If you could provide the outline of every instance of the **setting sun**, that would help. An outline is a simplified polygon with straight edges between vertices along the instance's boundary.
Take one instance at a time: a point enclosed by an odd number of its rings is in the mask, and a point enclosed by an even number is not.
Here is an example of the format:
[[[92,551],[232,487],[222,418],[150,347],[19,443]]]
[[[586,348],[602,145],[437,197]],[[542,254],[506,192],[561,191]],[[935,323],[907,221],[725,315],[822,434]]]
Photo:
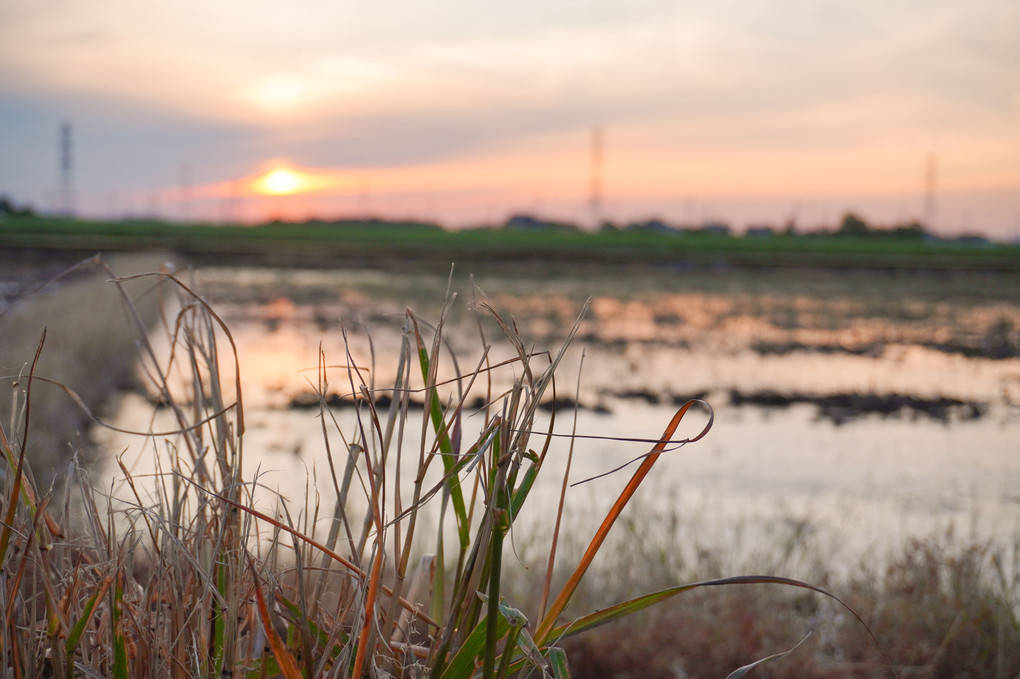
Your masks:
[[[303,190],[305,183],[300,174],[286,168],[277,168],[259,177],[254,184],[254,189],[260,193],[274,195],[286,195],[296,193]]]
[[[349,172],[296,166],[288,159],[277,158],[264,161],[257,170],[243,179],[240,183],[224,183],[208,186],[209,195],[224,197],[249,196],[248,209],[263,215],[294,220],[318,216],[323,210],[322,201],[352,199],[359,187],[352,178]]]

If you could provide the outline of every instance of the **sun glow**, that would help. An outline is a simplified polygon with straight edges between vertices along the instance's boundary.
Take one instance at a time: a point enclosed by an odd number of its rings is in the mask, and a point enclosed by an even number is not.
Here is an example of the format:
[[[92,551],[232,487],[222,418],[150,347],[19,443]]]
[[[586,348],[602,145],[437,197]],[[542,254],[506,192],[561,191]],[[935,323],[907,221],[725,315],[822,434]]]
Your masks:
[[[257,192],[270,195],[287,195],[297,193],[307,189],[305,180],[301,174],[286,168],[275,168],[254,181],[254,188]]]

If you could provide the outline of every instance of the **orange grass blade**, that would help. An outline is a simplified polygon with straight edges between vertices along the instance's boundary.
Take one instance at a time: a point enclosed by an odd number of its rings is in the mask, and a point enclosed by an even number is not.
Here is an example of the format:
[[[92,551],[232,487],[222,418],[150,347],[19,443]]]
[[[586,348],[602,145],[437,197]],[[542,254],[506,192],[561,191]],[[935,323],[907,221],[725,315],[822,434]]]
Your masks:
[[[708,404],[693,398],[683,405],[675,414],[664,432],[660,441],[656,443],[651,453],[643,461],[617,499],[606,516],[577,567],[553,603],[539,626],[535,635],[535,640],[540,646],[546,644],[556,620],[563,611],[618,517],[654,464],[665,449],[681,421],[691,407],[696,403]],[[710,419],[702,431],[696,437],[686,440],[693,443],[705,436],[711,428],[714,420],[714,414],[710,414]]]
[[[271,624],[268,607],[260,586],[254,566],[249,558],[249,566],[253,579],[253,584],[256,596],[259,615],[267,638],[280,670],[287,679],[302,679],[297,662]]]
[[[374,607],[380,584],[381,566],[383,561],[381,549],[374,560],[370,579],[368,585],[365,603],[365,619],[359,636],[357,652],[351,676],[356,678],[362,676],[365,659],[368,654],[368,643],[371,631],[374,626]]]

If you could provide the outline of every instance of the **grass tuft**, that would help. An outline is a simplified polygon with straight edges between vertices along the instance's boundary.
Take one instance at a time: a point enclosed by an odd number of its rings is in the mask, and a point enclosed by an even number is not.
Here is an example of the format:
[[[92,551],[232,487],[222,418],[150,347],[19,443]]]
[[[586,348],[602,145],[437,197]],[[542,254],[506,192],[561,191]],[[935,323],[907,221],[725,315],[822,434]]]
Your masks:
[[[882,639],[907,623],[891,613],[884,599],[844,599],[804,582],[772,575],[739,576],[673,586],[573,618],[566,614],[607,538],[663,451],[698,441],[710,431],[712,418],[694,438],[675,440],[673,434],[698,401],[684,402],[640,464],[575,564],[550,547],[537,613],[526,612],[531,602],[507,600],[517,561],[507,557],[514,528],[543,468],[556,416],[545,431],[536,430],[540,405],[556,394],[556,372],[580,324],[580,317],[556,352],[535,352],[486,301],[476,304],[516,349],[511,358],[493,363],[482,331],[482,358],[473,370],[462,371],[443,337],[450,303],[432,327],[408,309],[393,384],[375,384],[375,364],[331,366],[320,352],[317,387],[334,506],[321,508],[315,487],[302,507],[261,487],[258,473],[245,477],[243,374],[227,323],[180,276],[165,272],[115,279],[137,338],[140,365],[171,424],[144,433],[158,469],[154,477],[138,477],[120,460],[123,483],[108,493],[95,489],[81,467],[63,498],[34,484],[28,445],[42,341],[22,391],[16,391],[10,424],[0,421],[0,443],[6,463],[0,536],[0,601],[4,614],[0,658],[12,676],[183,677],[504,677],[519,673],[561,677],[583,676],[598,648],[568,669],[570,638],[683,594],[685,601],[708,588],[765,583],[795,588],[802,596],[822,595],[838,602],[866,644],[845,643],[850,653],[877,646],[872,631]],[[780,661],[799,641],[767,635],[753,621],[721,616],[712,625],[729,639],[761,639],[752,658],[723,655],[727,671],[750,672],[764,661]],[[980,559],[974,554],[939,576],[944,596],[959,604],[975,594],[967,577]],[[906,575],[936,567],[921,550],[917,562],[885,574],[883,594],[909,600],[917,589]],[[330,379],[344,382],[356,404],[353,424],[342,424],[326,406]],[[139,285],[162,301],[160,331],[151,333],[128,288]],[[952,656],[958,644],[974,643],[966,624],[953,622],[941,638],[934,655]],[[477,390],[486,392],[479,417],[468,419],[468,403]],[[510,388],[492,394],[492,371],[508,372]],[[1008,638],[1017,621],[993,616],[996,632]],[[698,638],[711,650],[723,643],[702,629]],[[424,395],[425,409],[410,409],[412,393]],[[1004,652],[995,661],[1007,668],[1013,657]],[[410,431],[420,432],[413,447],[404,443]],[[800,649],[789,658],[817,656]],[[88,406],[80,397],[64,407]],[[385,392],[389,407],[375,407]],[[555,516],[565,513],[563,493]]]

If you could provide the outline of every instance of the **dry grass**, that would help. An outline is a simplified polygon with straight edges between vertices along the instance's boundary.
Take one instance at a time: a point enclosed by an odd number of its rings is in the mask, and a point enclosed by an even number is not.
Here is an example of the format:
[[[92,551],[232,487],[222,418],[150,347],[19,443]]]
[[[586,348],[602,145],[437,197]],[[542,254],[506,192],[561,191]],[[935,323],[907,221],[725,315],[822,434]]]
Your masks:
[[[855,619],[840,612],[839,607],[813,595],[770,588],[732,588],[721,591],[693,593],[689,598],[652,609],[633,619],[566,641],[565,646],[575,679],[594,677],[706,678],[724,676],[734,667],[781,648],[788,648],[812,633],[800,649],[772,668],[763,668],[757,676],[792,676],[817,679],[873,677],[981,677],[1011,679],[1020,675],[1020,588],[1015,571],[1006,566],[1016,557],[986,546],[962,546],[949,537],[934,538],[911,543],[879,570],[858,564],[848,579],[829,587],[862,616],[882,645],[878,647]]]
[[[0,656],[9,676],[182,677],[360,677],[364,676],[503,677],[517,672],[568,677],[563,645],[569,638],[680,595],[679,602],[722,585],[779,584],[800,594],[781,608],[815,607],[857,631],[848,653],[875,643],[849,608],[820,608],[827,592],[805,583],[773,576],[746,576],[678,586],[571,619],[564,614],[618,519],[663,451],[701,438],[712,424],[691,440],[670,441],[694,401],[682,406],[642,461],[581,556],[567,561],[556,553],[555,527],[536,603],[505,600],[514,560],[504,558],[508,535],[540,472],[550,438],[534,429],[540,401],[557,390],[554,376],[563,354],[531,352],[512,326],[483,302],[478,307],[495,320],[517,354],[497,364],[487,357],[463,373],[443,350],[446,310],[432,329],[408,311],[394,384],[376,385],[374,365],[330,367],[321,356],[318,383],[325,446],[338,433],[344,448],[328,450],[334,506],[321,507],[312,488],[306,507],[293,507],[279,497],[272,510],[256,509],[257,478],[242,477],[245,429],[241,379],[229,330],[212,308],[175,276],[164,274],[119,280],[117,286],[140,285],[176,302],[162,307],[168,353],[157,353],[133,304],[126,307],[135,324],[144,371],[174,423],[170,431],[147,432],[154,452],[171,461],[151,479],[134,478],[125,466],[123,492],[109,499],[93,488],[83,467],[58,496],[33,483],[29,468],[56,452],[43,447],[37,458],[27,456],[35,441],[36,397],[46,342],[14,393],[11,422],[0,423],[0,444],[6,461],[0,541],[0,602],[4,615],[0,638]],[[727,671],[755,659],[726,650],[737,641],[761,656],[791,648],[798,640],[763,630],[750,613],[709,611],[693,638]],[[338,374],[359,401],[355,425],[343,429],[323,406],[329,380]],[[661,616],[724,605],[730,598],[710,595],[694,603],[664,608]],[[486,394],[484,412],[469,421],[464,403],[477,389]],[[509,370],[515,378],[509,391],[492,394],[492,372]],[[888,614],[858,602],[874,629],[885,629]],[[412,391],[424,396],[425,410],[408,410]],[[578,671],[598,656],[594,649],[574,659]],[[385,412],[373,405],[382,393],[394,396]],[[411,428],[419,433],[411,450],[402,442]],[[413,461],[414,475],[401,477],[404,459]],[[597,651],[613,649],[611,641],[592,640]],[[636,655],[628,661],[637,673],[646,667]]]

